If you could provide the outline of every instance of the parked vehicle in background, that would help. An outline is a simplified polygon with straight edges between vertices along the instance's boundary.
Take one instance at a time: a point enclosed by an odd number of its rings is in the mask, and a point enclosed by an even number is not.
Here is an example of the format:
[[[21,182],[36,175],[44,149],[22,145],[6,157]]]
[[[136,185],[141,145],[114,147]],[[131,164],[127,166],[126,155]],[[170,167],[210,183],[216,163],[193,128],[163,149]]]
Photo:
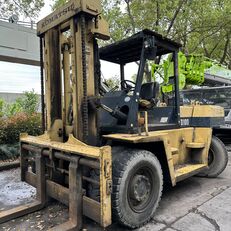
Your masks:
[[[182,90],[180,96],[181,94],[181,104],[184,105],[189,105],[193,102],[198,103],[202,105],[214,105],[221,106],[224,108],[225,114],[225,125],[219,126],[214,127],[214,134],[220,138],[226,143],[230,143],[231,139],[230,137],[231,133],[231,86],[224,86],[220,87],[204,87],[195,89],[187,90]]]

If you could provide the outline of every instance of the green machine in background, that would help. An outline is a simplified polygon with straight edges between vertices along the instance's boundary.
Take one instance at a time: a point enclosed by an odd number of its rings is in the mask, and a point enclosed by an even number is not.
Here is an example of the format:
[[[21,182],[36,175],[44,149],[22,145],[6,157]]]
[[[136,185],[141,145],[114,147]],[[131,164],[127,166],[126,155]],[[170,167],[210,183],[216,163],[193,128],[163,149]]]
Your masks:
[[[178,55],[179,89],[181,90],[181,101],[182,105],[190,105],[193,103],[198,103],[204,105],[216,105],[224,107],[226,116],[224,125],[217,124],[213,125],[213,134],[224,142],[230,144],[231,142],[231,106],[230,90],[231,88],[231,70],[204,56],[196,54],[186,55],[180,51]],[[174,71],[173,67],[172,56],[170,55],[160,64],[150,64],[153,78],[156,81],[160,82],[162,96],[170,103],[174,90],[174,85],[172,79]],[[193,89],[188,89],[188,85],[201,86]]]
[[[203,84],[205,80],[205,75],[207,74],[211,76],[217,76],[228,79],[231,79],[231,70],[228,70],[226,67],[219,64],[215,61],[207,58],[206,56],[196,54],[186,55],[182,52],[179,52],[178,57],[179,84],[180,90],[184,89],[187,85],[195,85],[199,86]],[[173,91],[173,85],[171,80],[174,72],[173,67],[172,57],[171,55],[165,60],[164,60],[162,64],[151,64],[151,68],[152,76],[154,79],[158,78],[162,78],[161,88],[163,93],[169,93]]]

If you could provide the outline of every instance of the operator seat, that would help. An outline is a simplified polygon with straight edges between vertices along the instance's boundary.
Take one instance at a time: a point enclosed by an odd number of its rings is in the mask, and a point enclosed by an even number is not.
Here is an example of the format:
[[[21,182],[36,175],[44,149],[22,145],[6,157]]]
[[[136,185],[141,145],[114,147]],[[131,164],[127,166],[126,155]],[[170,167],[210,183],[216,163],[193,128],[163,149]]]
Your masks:
[[[139,103],[140,107],[145,108],[150,108],[156,105],[156,104],[158,100],[157,100],[159,93],[159,89],[160,87],[158,82],[148,82],[150,83],[146,83],[142,84],[140,94],[140,101]]]

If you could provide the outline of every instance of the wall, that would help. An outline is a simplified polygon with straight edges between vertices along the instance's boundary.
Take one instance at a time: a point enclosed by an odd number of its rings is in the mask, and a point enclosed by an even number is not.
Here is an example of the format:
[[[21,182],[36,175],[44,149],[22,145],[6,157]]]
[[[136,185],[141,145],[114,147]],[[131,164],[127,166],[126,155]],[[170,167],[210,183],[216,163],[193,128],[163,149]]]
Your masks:
[[[39,66],[39,39],[36,34],[36,30],[19,25],[15,23],[10,23],[2,21],[0,21],[0,29],[1,33],[0,40],[0,61],[12,62],[26,64]]]

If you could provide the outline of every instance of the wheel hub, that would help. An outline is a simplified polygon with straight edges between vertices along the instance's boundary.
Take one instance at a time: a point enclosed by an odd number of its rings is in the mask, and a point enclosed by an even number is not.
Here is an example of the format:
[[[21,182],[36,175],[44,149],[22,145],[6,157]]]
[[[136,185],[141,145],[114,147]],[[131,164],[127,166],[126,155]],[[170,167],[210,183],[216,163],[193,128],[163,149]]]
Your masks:
[[[149,194],[151,189],[151,184],[149,178],[143,175],[136,175],[133,179],[131,185],[131,195],[132,199],[136,200],[137,202],[141,202],[145,200]]]

